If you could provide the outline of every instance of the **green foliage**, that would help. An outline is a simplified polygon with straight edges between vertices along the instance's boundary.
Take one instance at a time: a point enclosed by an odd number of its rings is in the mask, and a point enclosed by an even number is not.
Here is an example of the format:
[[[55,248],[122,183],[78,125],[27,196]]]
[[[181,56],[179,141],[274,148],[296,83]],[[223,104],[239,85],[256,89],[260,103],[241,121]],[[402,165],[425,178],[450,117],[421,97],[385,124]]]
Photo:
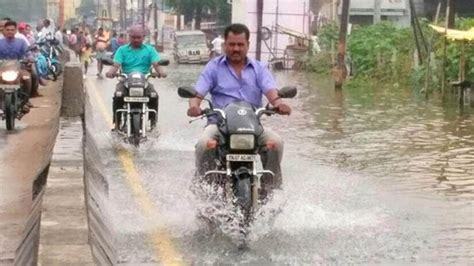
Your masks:
[[[414,48],[413,38],[409,28],[397,28],[392,24],[384,22],[374,25],[354,29],[352,34],[348,40],[348,50],[354,70],[355,76],[368,76],[383,81],[398,80],[404,77],[410,72],[412,55]]]
[[[45,14],[45,0],[0,0],[0,18],[9,17],[14,20],[19,21],[32,21],[40,18],[44,18]],[[39,7],[37,8],[30,8],[32,7]]]
[[[304,61],[304,66],[305,70],[319,74],[329,74],[332,69],[331,53],[326,51],[321,52],[314,55],[307,55],[302,58],[303,63]]]
[[[231,19],[231,5],[227,4],[227,0],[171,0],[167,3],[172,7],[173,7],[181,14],[185,15],[185,21],[189,21],[198,16],[203,15],[205,10],[210,10],[217,18],[219,24],[224,25],[230,23]],[[201,12],[200,14],[196,14],[196,12]]]
[[[91,15],[91,13],[96,11],[96,6],[94,2],[94,0],[82,0],[80,5],[79,7],[79,11],[82,15],[86,15],[87,16]]]
[[[321,49],[325,51],[330,51],[331,47],[331,43],[337,44],[339,36],[339,29],[338,25],[334,22],[330,22],[330,23],[324,25],[320,30],[318,35]]]
[[[462,50],[462,41],[448,41],[447,50],[447,57],[446,74],[448,80],[458,80],[460,62],[461,58]],[[464,42],[464,53],[466,64],[465,68],[466,70],[466,79],[474,80],[474,42]],[[456,29],[464,30],[468,30],[474,27],[474,18],[461,18],[456,21]],[[438,38],[436,53],[437,58],[442,58],[442,38]]]

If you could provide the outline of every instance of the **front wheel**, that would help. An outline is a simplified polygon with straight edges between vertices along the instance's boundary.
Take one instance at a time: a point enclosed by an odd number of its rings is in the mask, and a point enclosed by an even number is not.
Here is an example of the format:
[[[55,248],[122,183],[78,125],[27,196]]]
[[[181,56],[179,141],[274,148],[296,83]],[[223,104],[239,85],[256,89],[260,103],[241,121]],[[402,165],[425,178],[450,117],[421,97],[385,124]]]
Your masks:
[[[51,72],[53,77],[53,81],[56,81],[59,76],[60,76],[62,72],[62,68],[60,63],[58,62],[53,62],[51,65]]]
[[[141,114],[139,113],[133,113],[132,116],[132,125],[131,123],[132,129],[132,134],[131,139],[133,144],[138,147],[140,142],[141,136],[140,132],[141,128]]]
[[[252,190],[253,186],[252,183],[252,179],[250,175],[244,175],[236,178],[234,185],[234,194],[236,198],[236,202],[237,206],[241,210],[244,217],[244,222],[243,220],[244,225],[249,224],[252,212],[252,202],[253,204],[252,195]]]
[[[7,130],[12,130],[15,128],[16,110],[14,94],[10,93],[6,93],[8,94],[5,94],[5,103],[4,101],[5,106],[5,110],[6,126]]]

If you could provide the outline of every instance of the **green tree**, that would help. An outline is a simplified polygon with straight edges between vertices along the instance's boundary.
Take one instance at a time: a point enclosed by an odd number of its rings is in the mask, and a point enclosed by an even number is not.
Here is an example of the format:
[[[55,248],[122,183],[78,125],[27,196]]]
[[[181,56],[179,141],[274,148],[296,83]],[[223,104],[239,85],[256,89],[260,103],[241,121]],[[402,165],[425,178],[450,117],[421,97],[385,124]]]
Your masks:
[[[199,29],[202,19],[205,14],[205,11],[210,11],[211,13],[217,20],[219,25],[224,25],[229,23],[231,19],[231,5],[227,4],[227,0],[170,0],[168,4],[176,9],[179,15],[184,15],[185,20],[184,23],[189,23],[194,17],[196,24],[196,28]]]
[[[96,11],[96,6],[94,2],[94,0],[82,0],[79,9],[79,13],[83,15],[89,16],[91,13]]]
[[[14,20],[19,21],[28,21],[30,22],[46,16],[45,8],[46,4],[44,0],[18,0],[14,1],[10,0],[0,0],[0,18],[8,17]],[[38,8],[30,8],[33,6]]]

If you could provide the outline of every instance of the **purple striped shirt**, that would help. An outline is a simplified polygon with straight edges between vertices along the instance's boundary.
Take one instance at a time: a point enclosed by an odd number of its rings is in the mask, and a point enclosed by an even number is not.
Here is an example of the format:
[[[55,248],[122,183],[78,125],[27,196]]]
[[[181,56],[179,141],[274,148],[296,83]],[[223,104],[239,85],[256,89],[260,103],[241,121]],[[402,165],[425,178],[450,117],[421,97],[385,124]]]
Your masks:
[[[227,61],[226,56],[219,56],[208,62],[195,85],[195,89],[200,96],[206,96],[209,92],[212,98],[212,102],[215,108],[223,108],[232,102],[242,100],[251,104],[255,107],[262,107],[262,95],[273,89],[277,89],[276,83],[272,75],[266,66],[262,63],[256,60],[251,59],[247,57],[247,63],[241,71],[241,78],[239,78],[234,70]]]

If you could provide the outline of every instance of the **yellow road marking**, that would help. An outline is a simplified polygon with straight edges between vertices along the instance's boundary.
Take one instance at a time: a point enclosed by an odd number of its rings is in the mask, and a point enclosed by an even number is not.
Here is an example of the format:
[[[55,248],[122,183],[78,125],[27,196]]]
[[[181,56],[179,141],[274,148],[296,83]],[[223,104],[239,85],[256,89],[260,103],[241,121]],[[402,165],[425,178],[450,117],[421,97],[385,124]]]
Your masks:
[[[118,156],[121,162],[122,166],[126,173],[126,180],[139,206],[147,218],[150,218],[150,222],[155,222],[151,218],[155,208],[153,201],[145,190],[139,174],[136,168],[131,155],[128,150],[122,148],[118,150]],[[155,228],[148,236],[150,241],[153,245],[154,250],[164,265],[184,265],[181,255],[178,252],[171,239],[171,235],[165,230],[160,228]],[[99,108],[107,123],[112,126],[112,121],[111,116],[102,98],[99,94],[94,84],[87,80],[86,82],[90,91],[93,93]]]

